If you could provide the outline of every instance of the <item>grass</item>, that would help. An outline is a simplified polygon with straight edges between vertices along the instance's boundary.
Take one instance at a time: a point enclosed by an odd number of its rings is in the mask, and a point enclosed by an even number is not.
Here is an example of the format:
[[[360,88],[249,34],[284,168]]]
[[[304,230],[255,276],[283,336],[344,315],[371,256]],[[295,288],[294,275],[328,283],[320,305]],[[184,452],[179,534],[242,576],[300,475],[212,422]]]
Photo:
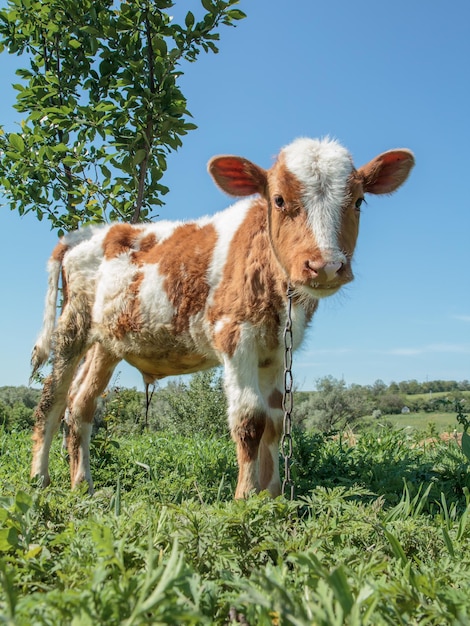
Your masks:
[[[423,412],[414,412],[412,413],[386,416],[386,418],[395,428],[402,429],[410,429],[411,431],[424,433],[429,432],[453,432],[457,425],[454,414],[442,412],[443,413],[435,412],[431,413]]]
[[[416,437],[407,431],[385,429],[363,432],[354,447],[339,439],[295,433],[293,470],[297,500],[271,499],[262,494],[238,502],[232,500],[237,468],[232,443],[227,439],[188,438],[153,434],[95,441],[92,463],[97,492],[92,498],[80,491],[69,492],[67,465],[56,440],[52,460],[53,485],[43,491],[28,482],[30,439],[28,433],[0,434],[2,496],[0,500],[0,623],[15,625],[74,625],[208,624],[293,625],[469,624],[470,616],[468,593],[470,582],[470,463],[457,446],[440,445],[425,449],[415,447]]]

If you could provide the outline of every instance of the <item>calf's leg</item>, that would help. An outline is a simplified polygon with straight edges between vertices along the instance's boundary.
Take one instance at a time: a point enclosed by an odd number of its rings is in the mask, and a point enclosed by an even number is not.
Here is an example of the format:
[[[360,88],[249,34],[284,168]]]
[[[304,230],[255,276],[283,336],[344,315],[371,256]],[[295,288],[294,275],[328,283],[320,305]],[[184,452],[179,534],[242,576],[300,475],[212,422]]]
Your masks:
[[[267,414],[267,408],[259,388],[258,381],[257,355],[238,348],[234,356],[225,360],[225,385],[228,403],[228,416],[232,437],[236,443],[238,466],[239,470],[235,498],[244,498],[254,491],[258,493],[261,489],[259,467],[259,452],[260,444],[266,426]]]
[[[268,409],[267,414],[266,424],[260,444],[259,451],[259,463],[260,485],[260,490],[266,490],[274,497],[280,495],[281,491],[281,485],[279,473],[279,444],[282,433],[283,425],[283,415],[282,404],[283,394],[281,390],[283,383],[283,372],[281,371],[262,368],[259,372],[260,387]]]
[[[72,488],[86,479],[89,486],[89,492],[93,493],[93,484],[90,466],[90,441],[94,416],[98,398],[105,389],[119,360],[113,356],[100,344],[95,344],[87,353],[85,360],[76,376],[71,394],[69,409],[67,443],[69,453],[71,482]]]
[[[61,419],[65,412],[69,390],[74,374],[84,352],[88,325],[88,318],[86,304],[77,302],[78,307],[68,303],[59,319],[54,336],[54,351],[51,374],[45,381],[41,397],[34,414],[36,421],[33,436],[33,456],[31,470],[31,476],[40,478],[44,487],[50,483],[49,468],[49,453],[54,434],[57,432]]]

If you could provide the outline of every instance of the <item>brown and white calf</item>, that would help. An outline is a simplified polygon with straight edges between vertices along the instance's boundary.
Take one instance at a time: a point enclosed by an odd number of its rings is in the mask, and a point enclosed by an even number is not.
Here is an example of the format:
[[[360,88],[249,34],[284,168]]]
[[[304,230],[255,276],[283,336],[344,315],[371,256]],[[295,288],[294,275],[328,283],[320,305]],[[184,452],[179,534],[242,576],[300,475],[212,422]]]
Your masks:
[[[117,364],[123,359],[138,369],[147,384],[166,376],[190,373],[223,363],[230,430],[237,447],[239,474],[235,497],[243,497],[253,490],[268,490],[273,496],[280,493],[278,446],[282,429],[283,337],[287,306],[286,289],[289,282],[294,290],[292,311],[294,348],[298,347],[321,298],[332,295],[353,279],[351,263],[358,233],[360,208],[365,194],[390,194],[406,180],[415,160],[407,149],[387,151],[357,170],[348,151],[335,141],[300,138],[282,149],[272,168],[265,170],[245,158],[221,155],[210,160],[208,170],[219,188],[233,196],[244,197],[223,212],[191,222],[162,221],[139,225],[118,223],[70,232],[58,243],[49,261],[49,280],[43,328],[32,354],[33,374],[47,359],[52,348],[52,373],[46,380],[36,414],[32,475],[41,477],[44,485],[49,483],[48,459],[51,441],[67,406],[69,410],[69,447],[72,487],[84,479],[92,486],[89,457],[89,443],[97,397],[104,391]],[[56,326],[55,315],[59,277],[62,272],[64,305]]]

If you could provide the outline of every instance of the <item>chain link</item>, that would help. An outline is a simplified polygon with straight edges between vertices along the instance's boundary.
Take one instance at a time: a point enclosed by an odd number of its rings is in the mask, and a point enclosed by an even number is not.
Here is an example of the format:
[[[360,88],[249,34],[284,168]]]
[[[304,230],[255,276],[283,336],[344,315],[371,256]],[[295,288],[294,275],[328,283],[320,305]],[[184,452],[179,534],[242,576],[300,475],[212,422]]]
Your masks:
[[[291,463],[293,455],[293,441],[291,432],[292,426],[293,396],[293,383],[292,366],[293,358],[292,307],[292,302],[293,290],[289,282],[287,289],[287,315],[284,333],[284,388],[282,404],[282,408],[284,413],[283,424],[283,432],[281,440],[281,453],[283,457],[284,465],[284,477],[281,492],[285,496],[288,491],[291,501],[294,497],[294,484],[291,477]]]

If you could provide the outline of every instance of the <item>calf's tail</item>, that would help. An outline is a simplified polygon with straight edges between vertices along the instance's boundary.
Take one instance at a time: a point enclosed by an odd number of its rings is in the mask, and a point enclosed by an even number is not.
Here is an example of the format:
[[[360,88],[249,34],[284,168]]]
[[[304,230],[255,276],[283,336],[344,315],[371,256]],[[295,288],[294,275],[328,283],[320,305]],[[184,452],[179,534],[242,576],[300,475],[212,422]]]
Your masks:
[[[51,350],[52,342],[52,338],[55,326],[58,293],[59,289],[59,280],[62,268],[62,261],[66,250],[65,245],[59,248],[59,244],[48,262],[48,286],[46,294],[43,322],[43,326],[32,351],[31,362],[32,371],[30,381],[39,369],[48,360]],[[63,286],[65,293],[65,284]]]

